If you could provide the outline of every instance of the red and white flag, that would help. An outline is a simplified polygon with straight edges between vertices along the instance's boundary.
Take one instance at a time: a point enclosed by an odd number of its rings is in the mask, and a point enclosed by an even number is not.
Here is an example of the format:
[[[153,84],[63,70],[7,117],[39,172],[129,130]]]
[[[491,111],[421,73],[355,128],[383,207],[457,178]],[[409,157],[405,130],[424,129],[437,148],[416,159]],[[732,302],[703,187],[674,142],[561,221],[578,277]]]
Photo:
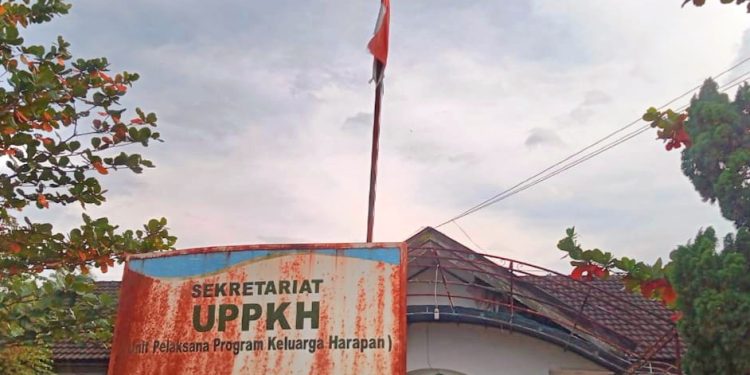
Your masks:
[[[375,31],[373,36],[368,44],[368,49],[374,57],[373,70],[373,75],[372,80],[379,84],[382,82],[384,70],[387,62],[389,41],[390,0],[381,0],[381,6],[379,15],[377,21]]]

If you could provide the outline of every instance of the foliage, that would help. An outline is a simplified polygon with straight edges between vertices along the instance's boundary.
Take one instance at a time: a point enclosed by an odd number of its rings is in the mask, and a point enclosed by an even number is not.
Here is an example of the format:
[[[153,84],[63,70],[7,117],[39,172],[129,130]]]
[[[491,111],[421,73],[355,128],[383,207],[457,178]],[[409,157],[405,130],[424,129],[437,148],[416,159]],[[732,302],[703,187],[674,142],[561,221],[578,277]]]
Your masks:
[[[0,348],[0,375],[50,375],[54,374],[52,366],[51,351],[45,346],[33,346],[29,345],[21,346],[14,345]]]
[[[112,333],[111,318],[115,312],[115,302],[113,297],[105,293],[95,293],[92,281],[88,276],[58,273],[50,277],[28,274],[11,276],[2,281],[6,293],[0,294],[0,322],[4,322],[4,335],[0,337],[0,347],[14,343],[26,343],[49,342],[66,340],[79,341],[97,341],[109,343]]]
[[[685,125],[687,131],[695,141],[693,146],[682,152],[682,168],[684,173],[691,181],[703,199],[712,203],[718,202],[723,216],[734,222],[737,227],[750,226],[750,85],[744,84],[738,89],[734,102],[730,101],[726,94],[719,93],[717,84],[710,79],[705,82],[698,95],[692,99],[688,112],[689,117]]]
[[[123,261],[126,252],[146,252],[171,249],[176,240],[167,232],[165,219],[152,219],[140,230],[121,230],[107,218],[94,218],[82,213],[82,222],[70,231],[57,231],[51,223],[30,219],[22,214],[30,212],[39,217],[56,206],[79,205],[83,210],[89,205],[100,205],[107,199],[100,180],[114,171],[126,169],[139,174],[153,163],[137,153],[123,151],[125,147],[146,146],[161,139],[156,127],[157,115],[137,109],[129,120],[119,102],[139,76],[135,73],[110,73],[107,58],[73,59],[68,43],[60,36],[52,46],[30,45],[24,41],[21,31],[36,24],[47,22],[68,12],[70,5],[61,0],[13,0],[0,3],[0,76],[5,80],[0,85],[0,236],[0,343],[37,342],[51,340],[69,332],[73,335],[83,334],[90,338],[106,339],[105,331],[110,329],[107,315],[95,314],[108,306],[106,297],[92,294],[92,279],[71,274],[79,272],[86,275],[92,266],[106,272],[114,263]],[[42,276],[45,269],[58,272],[57,277]]]
[[[651,127],[658,128],[657,135],[657,139],[661,139],[666,143],[665,147],[667,151],[674,149],[678,149],[683,146],[687,148],[691,146],[692,142],[689,135],[686,130],[684,125],[687,118],[687,114],[674,112],[670,109],[663,112],[659,111],[651,106],[643,116],[643,120],[651,122]]]
[[[733,101],[725,94],[719,92],[717,84],[709,78],[693,99],[686,113],[650,108],[642,117],[657,129],[657,138],[666,142],[666,150],[682,149],[682,169],[704,201],[717,202],[724,217],[732,221],[738,229],[736,236],[729,235],[725,238],[723,251],[717,253],[717,241],[714,230],[710,228],[699,233],[694,242],[681,246],[670,254],[671,261],[665,264],[659,258],[652,266],[626,257],[616,258],[610,253],[596,249],[583,251],[576,241],[576,234],[573,228],[568,229],[565,236],[557,245],[570,256],[574,267],[572,277],[585,280],[608,277],[611,272],[623,273],[627,288],[640,292],[648,298],[657,298],[676,311],[674,317],[688,350],[683,362],[689,374],[746,374],[750,373],[750,306],[750,171],[750,85],[741,85]]]
[[[647,298],[655,298],[662,301],[669,307],[676,310],[673,319],[678,321],[678,328],[688,350],[682,362],[689,374],[750,374],[750,348],[747,344],[750,333],[750,261],[750,232],[745,228],[738,230],[736,236],[730,234],[725,238],[723,251],[717,253],[717,238],[712,228],[701,231],[693,242],[680,246],[670,254],[670,261],[663,266],[660,258],[652,266],[625,257],[618,259],[613,257],[611,253],[597,249],[583,250],[577,242],[574,228],[566,230],[566,236],[558,244],[558,248],[569,254],[575,267],[571,277],[586,280],[609,277],[610,272],[617,272],[624,275],[626,287],[634,291],[639,291]]]
[[[680,247],[671,254],[673,269],[670,277],[676,287],[679,298],[677,305],[683,316],[678,325],[681,336],[688,348],[683,364],[689,374],[750,374],[750,303],[750,232],[745,229],[738,230],[736,237],[729,235],[725,238],[723,251],[717,253],[717,239],[713,229],[709,228],[697,235],[694,242]]]
[[[709,78],[702,87],[698,95],[693,98],[687,113],[679,114],[669,110],[662,113],[651,107],[643,116],[644,120],[651,122],[651,126],[659,128],[656,137],[668,141],[667,151],[685,145],[682,154],[682,169],[703,199],[712,203],[718,203],[724,217],[734,222],[738,228],[750,225],[750,85],[744,84],[739,88],[733,101],[725,94],[719,92],[717,83]]]
[[[599,249],[583,250],[577,241],[577,235],[574,228],[567,228],[565,237],[558,242],[557,247],[572,259],[570,263],[574,268],[571,275],[574,279],[583,280],[591,280],[595,278],[608,278],[612,272],[624,275],[624,281],[627,288],[632,291],[640,292],[647,298],[659,299],[668,306],[674,307],[676,302],[676,294],[668,280],[671,264],[663,265],[660,257],[652,266],[626,257],[616,258],[609,252],[605,252]]]
[[[704,5],[706,1],[707,0],[684,0],[683,5],[682,3],[683,8],[686,4],[691,3],[696,6],[700,7]],[[748,1],[746,0],[721,0],[719,1],[723,4],[733,4],[740,5]],[[747,4],[747,10],[749,14],[750,12],[750,3]]]

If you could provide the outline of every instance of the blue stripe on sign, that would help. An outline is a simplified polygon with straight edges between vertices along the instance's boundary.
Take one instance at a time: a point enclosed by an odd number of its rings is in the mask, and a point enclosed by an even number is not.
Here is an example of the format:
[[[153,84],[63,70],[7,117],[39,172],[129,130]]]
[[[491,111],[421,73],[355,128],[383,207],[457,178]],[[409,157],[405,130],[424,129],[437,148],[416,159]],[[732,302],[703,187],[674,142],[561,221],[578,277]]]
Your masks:
[[[395,264],[400,264],[400,248],[354,248],[352,249],[287,250],[242,250],[212,253],[201,253],[140,259],[134,258],[129,261],[130,270],[152,277],[192,277],[217,272],[243,262],[263,257],[278,256],[312,252],[319,254],[334,256],[343,256]]]

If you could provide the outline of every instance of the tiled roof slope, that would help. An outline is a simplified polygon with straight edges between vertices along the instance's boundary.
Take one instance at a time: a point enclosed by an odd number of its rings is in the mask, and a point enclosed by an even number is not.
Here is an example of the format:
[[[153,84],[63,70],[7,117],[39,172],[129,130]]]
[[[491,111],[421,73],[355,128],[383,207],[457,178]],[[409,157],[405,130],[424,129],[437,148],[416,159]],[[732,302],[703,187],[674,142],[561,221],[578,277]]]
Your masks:
[[[566,287],[566,283],[573,284],[573,280],[560,276],[534,276],[532,282],[568,305],[579,310],[582,314],[624,336],[636,344],[635,351],[640,353],[644,352],[655,343],[661,339],[657,333],[668,332],[672,327],[670,318],[672,312],[658,302],[647,299],[639,294],[626,291],[621,279],[614,277],[608,280],[595,280],[586,282],[592,284],[591,292],[597,298],[590,298],[584,303],[586,293],[566,293],[561,289]],[[658,360],[673,361],[676,356],[676,343],[672,340],[652,357]]]
[[[54,361],[85,361],[108,360],[110,353],[110,349],[100,344],[88,344],[82,343],[62,342],[60,343],[55,343],[52,348]]]
[[[118,297],[121,281],[96,281],[95,284],[95,293],[106,293],[111,295],[114,297]]]
[[[622,281],[616,277],[588,282],[574,280],[567,276],[548,272],[536,274],[520,272],[512,275],[508,267],[508,261],[487,257],[468,248],[433,228],[427,227],[407,240],[409,247],[409,273],[410,277],[439,263],[444,269],[458,273],[468,272],[500,291],[508,292],[508,282],[512,277],[516,285],[514,298],[554,321],[568,327],[573,327],[577,334],[582,334],[593,342],[605,345],[616,343],[620,348],[625,348],[634,355],[622,353],[633,360],[640,358],[653,348],[653,344],[667,342],[655,355],[645,356],[653,360],[674,363],[677,356],[671,312],[661,304],[625,290]]]

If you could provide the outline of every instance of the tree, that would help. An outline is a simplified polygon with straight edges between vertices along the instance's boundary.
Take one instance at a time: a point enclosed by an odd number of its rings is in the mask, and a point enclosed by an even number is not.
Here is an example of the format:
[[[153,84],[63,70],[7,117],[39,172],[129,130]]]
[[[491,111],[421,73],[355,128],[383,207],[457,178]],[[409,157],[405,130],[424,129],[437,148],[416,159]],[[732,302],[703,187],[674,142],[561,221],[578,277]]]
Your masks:
[[[71,5],[62,0],[11,0],[0,3],[0,76],[5,80],[0,86],[0,240],[0,348],[42,344],[61,339],[84,339],[108,342],[111,335],[112,297],[94,293],[92,280],[86,275],[93,266],[105,272],[116,262],[122,262],[126,254],[171,249],[176,239],[168,233],[165,219],[152,219],[140,230],[122,230],[106,218],[93,218],[83,213],[81,223],[71,231],[58,231],[48,222],[30,219],[24,214],[36,211],[38,217],[57,206],[80,205],[81,211],[90,205],[100,205],[106,201],[106,191],[101,184],[105,175],[122,170],[140,173],[154,164],[139,154],[125,151],[161,140],[160,134],[153,130],[157,124],[156,115],[136,108],[135,113],[126,118],[120,100],[139,77],[136,73],[110,73],[107,58],[74,59],[66,41],[61,36],[51,46],[31,45],[24,41],[21,31],[67,13]]]
[[[717,239],[713,230],[709,228],[698,234],[694,241],[675,250],[671,255],[673,267],[671,279],[679,296],[677,308],[682,314],[682,319],[677,323],[681,336],[688,349],[683,362],[685,370],[691,374],[750,374],[750,298],[750,233],[745,228],[738,231],[736,237],[729,235],[725,238],[723,251],[717,253]]]
[[[707,79],[685,114],[667,110],[662,112],[650,107],[642,118],[657,129],[657,138],[665,141],[667,150],[681,149],[682,169],[704,201],[718,204],[724,217],[734,222],[738,233],[725,237],[723,251],[717,252],[717,237],[712,227],[698,233],[695,240],[671,252],[670,261],[665,264],[659,259],[651,265],[625,257],[619,258],[598,249],[583,250],[578,243],[574,228],[568,229],[564,238],[558,242],[558,248],[570,255],[574,268],[572,277],[580,279],[606,278],[612,272],[623,273],[626,286],[648,298],[656,298],[675,311],[674,318],[687,347],[687,354],[683,361],[685,369],[692,374],[750,374],[750,300],[750,158],[750,85],[744,84],[739,87],[734,102],[718,90],[718,86],[713,80]]]
[[[696,6],[699,7],[705,5],[706,0],[684,0],[683,5],[682,3],[683,8],[686,4],[691,3]],[[730,4],[735,3],[736,5],[740,5],[746,2],[748,0],[721,0],[719,1],[723,4]],[[750,3],[748,3],[747,8],[748,13],[750,13]]]
[[[608,277],[611,269],[624,272],[625,285],[630,289],[641,293],[647,298],[657,298],[676,311],[673,317],[677,324],[681,337],[688,350],[683,360],[683,369],[690,374],[750,374],[750,290],[750,232],[745,227],[738,230],[736,236],[726,235],[722,252],[717,252],[717,238],[712,228],[699,232],[695,240],[672,251],[670,255],[671,261],[663,266],[660,258],[652,266],[628,258],[614,259],[612,254],[598,249],[582,250],[576,241],[575,232],[571,227],[557,247],[569,254],[575,267],[572,277],[584,280]]]
[[[718,204],[724,217],[734,222],[737,228],[750,225],[750,86],[744,84],[739,87],[733,103],[726,94],[719,92],[717,83],[708,78],[701,88],[698,95],[691,100],[691,104],[686,113],[679,114],[669,110],[661,112],[652,107],[644,114],[643,119],[650,122],[652,126],[659,129],[656,135],[667,143],[667,151],[685,146],[682,156],[682,171],[691,181],[703,200]]]
[[[734,222],[737,227],[750,226],[750,86],[744,84],[738,89],[734,102],[730,101],[728,95],[718,92],[718,84],[709,78],[704,84],[697,97],[693,98],[687,114],[688,118],[685,124],[686,132],[692,135],[693,145],[682,152],[682,168],[684,173],[691,181],[703,199],[712,203],[717,202],[724,217]]]

